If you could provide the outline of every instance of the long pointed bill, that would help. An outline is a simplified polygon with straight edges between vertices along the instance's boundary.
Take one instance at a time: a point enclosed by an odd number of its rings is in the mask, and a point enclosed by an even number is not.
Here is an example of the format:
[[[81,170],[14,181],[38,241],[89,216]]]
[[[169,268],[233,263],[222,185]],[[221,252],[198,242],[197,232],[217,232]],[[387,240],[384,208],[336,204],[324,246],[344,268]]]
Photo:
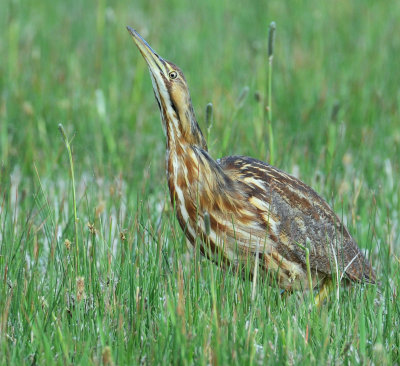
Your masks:
[[[131,35],[137,46],[142,55],[146,61],[149,67],[152,71],[158,70],[166,76],[167,72],[164,61],[149,45],[140,35],[137,31],[127,25],[127,29]]]

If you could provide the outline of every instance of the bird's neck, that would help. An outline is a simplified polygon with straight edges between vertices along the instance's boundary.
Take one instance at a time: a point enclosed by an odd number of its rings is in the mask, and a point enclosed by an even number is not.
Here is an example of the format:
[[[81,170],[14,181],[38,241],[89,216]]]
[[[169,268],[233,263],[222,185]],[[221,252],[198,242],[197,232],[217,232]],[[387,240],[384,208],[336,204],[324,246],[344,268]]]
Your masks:
[[[173,150],[178,146],[189,145],[194,146],[207,151],[207,145],[201,130],[198,124],[191,101],[190,96],[185,96],[186,101],[172,101],[167,105],[160,105],[161,115],[167,138],[167,147],[169,150]]]
[[[182,227],[188,219],[193,223],[199,213],[199,207],[203,210],[207,210],[209,205],[213,204],[210,194],[211,190],[218,197],[217,187],[221,187],[226,184],[227,178],[218,165],[207,152],[207,145],[196,119],[193,108],[189,99],[184,103],[171,103],[171,107],[167,109],[161,104],[161,111],[167,139],[167,145],[166,168],[171,201],[176,207],[179,220]]]
[[[201,171],[204,169],[204,154],[207,154],[207,145],[196,119],[194,111],[191,103],[186,103],[187,107],[186,109],[179,108],[174,106],[172,113],[163,115],[166,130],[167,140],[167,171],[170,191],[172,195],[173,186],[181,186],[184,188],[193,189],[193,185],[196,185],[202,175]]]
[[[194,190],[196,185],[201,181],[202,171],[204,168],[204,158],[203,154],[207,154],[207,146],[199,128],[194,131],[198,131],[198,135],[191,134],[191,125],[193,121],[179,121],[174,120],[166,122],[166,133],[167,137],[166,156],[168,183],[171,195],[171,199],[177,201],[175,194],[177,189],[190,190]],[[194,119],[195,126],[199,127]],[[186,129],[189,125],[189,131]]]
[[[215,175],[214,168],[210,165],[215,163],[209,155],[207,151],[196,146],[188,143],[184,140],[176,140],[167,147],[167,154],[166,165],[168,185],[170,194],[171,203],[176,209],[177,216],[181,226],[184,229],[186,225],[193,228],[199,214],[203,214],[202,210],[207,210],[208,204],[211,204],[211,200],[206,198],[206,188],[215,183]],[[192,232],[190,234],[194,237],[196,233]]]

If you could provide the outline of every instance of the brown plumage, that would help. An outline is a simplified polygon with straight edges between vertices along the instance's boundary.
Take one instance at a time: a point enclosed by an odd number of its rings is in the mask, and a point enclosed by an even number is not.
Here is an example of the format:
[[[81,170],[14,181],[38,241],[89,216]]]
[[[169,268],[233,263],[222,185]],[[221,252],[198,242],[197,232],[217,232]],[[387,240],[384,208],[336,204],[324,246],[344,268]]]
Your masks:
[[[203,254],[216,262],[242,267],[249,264],[253,271],[256,256],[261,269],[272,274],[280,287],[286,289],[308,288],[308,282],[304,246],[310,249],[310,264],[314,286],[335,275],[354,281],[375,283],[375,273],[348,231],[326,202],[312,189],[296,178],[259,160],[242,156],[231,156],[215,160],[209,155],[206,143],[195,117],[186,80],[181,70],[175,65],[159,57],[135,30],[127,27],[148,65],[155,95],[161,114],[162,122],[167,138],[167,173],[171,202],[176,208],[177,218],[189,241],[194,245],[198,243]]]

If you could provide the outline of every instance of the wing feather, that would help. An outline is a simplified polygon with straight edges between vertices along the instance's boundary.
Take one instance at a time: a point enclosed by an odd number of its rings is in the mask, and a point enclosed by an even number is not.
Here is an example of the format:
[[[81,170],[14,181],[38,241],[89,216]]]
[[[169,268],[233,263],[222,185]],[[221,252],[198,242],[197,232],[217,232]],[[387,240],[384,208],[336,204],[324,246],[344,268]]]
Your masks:
[[[241,186],[241,191],[246,192],[249,210],[254,211],[259,230],[252,229],[252,234],[264,237],[273,237],[278,252],[288,260],[305,265],[305,252],[298,244],[309,247],[311,268],[326,274],[330,274],[338,268],[340,273],[344,272],[351,280],[375,282],[375,276],[369,263],[365,258],[347,229],[326,202],[311,188],[296,178],[259,160],[241,156],[231,156],[217,160],[217,162],[221,169],[232,181]],[[245,226],[239,229],[246,230]]]

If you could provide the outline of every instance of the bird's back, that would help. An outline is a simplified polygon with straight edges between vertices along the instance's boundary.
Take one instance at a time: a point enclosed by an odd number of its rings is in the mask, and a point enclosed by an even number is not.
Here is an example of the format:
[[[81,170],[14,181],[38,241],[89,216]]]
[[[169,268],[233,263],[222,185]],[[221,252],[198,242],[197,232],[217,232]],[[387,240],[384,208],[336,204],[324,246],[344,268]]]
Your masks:
[[[272,248],[272,252],[277,252],[281,261],[299,265],[304,270],[306,261],[304,247],[308,247],[310,251],[310,264],[313,271],[322,275],[330,275],[337,272],[340,276],[343,272],[347,278],[357,281],[375,282],[375,276],[372,269],[348,231],[326,202],[312,189],[296,178],[285,173],[261,161],[247,157],[239,156],[230,156],[217,161],[223,172],[236,184],[241,186],[240,191],[245,193],[243,199],[247,202],[246,209],[253,212],[253,221],[251,225],[251,235],[255,238],[263,234],[266,238],[265,242]],[[240,225],[240,221],[237,225],[242,230],[246,228],[246,224]]]

